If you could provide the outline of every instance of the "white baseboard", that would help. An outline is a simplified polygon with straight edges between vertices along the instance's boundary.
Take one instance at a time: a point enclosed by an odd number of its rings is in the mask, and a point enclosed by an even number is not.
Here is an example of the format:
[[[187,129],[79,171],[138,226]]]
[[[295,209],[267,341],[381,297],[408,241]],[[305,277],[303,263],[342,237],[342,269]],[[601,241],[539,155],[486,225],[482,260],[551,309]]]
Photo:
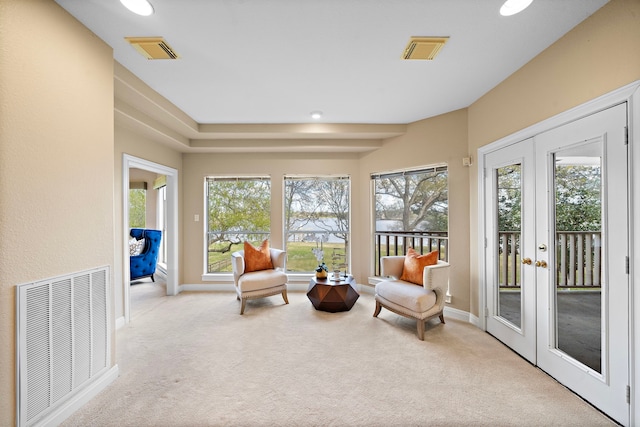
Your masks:
[[[358,284],[358,288],[360,292],[361,293],[365,293],[369,295],[375,295],[375,286],[373,286],[369,284]]]
[[[475,326],[481,329],[480,318],[474,315],[470,314],[469,315],[469,322]]]
[[[178,291],[179,293],[183,291],[213,291],[234,292],[235,290],[234,285],[229,283],[213,283],[211,284],[183,284],[179,286]]]
[[[470,322],[471,315],[468,312],[454,308],[446,306],[445,305],[444,311],[444,315],[452,318],[467,322]]]
[[[115,325],[116,331],[124,326],[125,326],[126,322],[125,318],[126,317],[122,316],[118,318],[117,317],[115,324]]]
[[[92,399],[103,390],[117,378],[119,374],[119,369],[117,363],[84,389],[80,391],[69,400],[63,404],[43,419],[35,424],[39,427],[53,427],[59,425],[76,411]]]

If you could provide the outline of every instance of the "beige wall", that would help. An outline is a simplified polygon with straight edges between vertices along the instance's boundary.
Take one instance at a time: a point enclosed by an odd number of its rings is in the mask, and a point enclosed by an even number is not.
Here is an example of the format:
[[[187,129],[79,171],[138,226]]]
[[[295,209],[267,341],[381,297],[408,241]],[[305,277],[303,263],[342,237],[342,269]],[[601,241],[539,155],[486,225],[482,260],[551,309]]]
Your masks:
[[[115,155],[114,168],[114,179],[113,186],[115,194],[115,227],[116,231],[114,281],[115,299],[114,303],[116,320],[124,315],[124,286],[128,284],[128,280],[123,277],[124,237],[128,231],[128,227],[123,220],[122,168],[123,164],[123,155],[125,154],[178,170],[178,191],[179,195],[178,208],[178,224],[182,225],[182,153],[178,152],[167,146],[157,143],[138,133],[131,130],[124,124],[116,120],[114,148]],[[179,238],[178,247],[179,264],[181,264],[182,254],[181,243],[182,239]],[[178,283],[182,283],[182,275],[178,279]],[[178,235],[181,236],[183,230],[178,230]],[[153,192],[152,187],[147,190]],[[178,268],[182,272],[182,265]]]
[[[405,135],[387,140],[382,148],[363,157],[360,163],[359,186],[367,189],[355,198],[356,204],[365,208],[363,225],[367,228],[362,231],[362,245],[368,244],[365,250],[359,251],[357,260],[362,275],[370,275],[373,270],[372,257],[373,249],[372,226],[369,212],[372,205],[370,186],[370,173],[382,172],[444,163],[448,165],[449,183],[449,258],[451,265],[450,288],[453,302],[448,306],[465,311],[469,311],[469,272],[468,268],[469,248],[468,238],[469,222],[469,190],[468,186],[469,168],[462,166],[462,158],[468,156],[467,135],[467,111],[465,109],[413,123],[409,126]]]
[[[111,48],[50,0],[1,0],[0,6],[0,196],[0,333],[0,426],[15,424],[15,301],[16,285],[105,265],[114,266],[113,163],[113,63]]]
[[[475,155],[478,148],[630,83],[640,78],[640,0],[613,0],[469,107],[469,151]],[[477,242],[478,234],[477,221],[478,209],[477,196],[478,192],[477,169],[475,165],[470,172],[470,223],[471,312],[478,316],[478,287],[481,283],[479,277]]]

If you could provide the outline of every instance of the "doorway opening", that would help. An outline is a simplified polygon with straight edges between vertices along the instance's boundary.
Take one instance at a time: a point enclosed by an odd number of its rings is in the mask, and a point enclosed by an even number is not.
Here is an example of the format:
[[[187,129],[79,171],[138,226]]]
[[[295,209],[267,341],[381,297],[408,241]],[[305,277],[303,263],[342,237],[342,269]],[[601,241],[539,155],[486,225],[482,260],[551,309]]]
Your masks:
[[[129,239],[129,187],[131,170],[138,170],[150,172],[166,177],[166,184],[163,192],[164,202],[166,207],[163,211],[162,220],[164,227],[162,239],[166,245],[164,249],[162,270],[166,273],[166,295],[176,295],[178,291],[178,186],[178,170],[130,155],[124,154],[122,167],[123,221],[123,248],[127,248]],[[129,324],[131,316],[130,268],[128,251],[123,251],[123,278],[122,282],[124,287],[123,297],[124,301],[124,322]]]

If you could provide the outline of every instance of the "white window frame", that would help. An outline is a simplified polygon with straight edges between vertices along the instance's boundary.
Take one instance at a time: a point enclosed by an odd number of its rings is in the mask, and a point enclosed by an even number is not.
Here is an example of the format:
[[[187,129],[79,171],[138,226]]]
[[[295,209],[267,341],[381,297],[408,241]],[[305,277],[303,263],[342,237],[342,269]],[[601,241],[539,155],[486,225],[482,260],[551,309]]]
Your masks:
[[[268,181],[270,186],[270,203],[273,207],[273,180],[271,176],[263,174],[248,174],[246,175],[208,175],[204,177],[203,186],[203,199],[204,203],[202,220],[203,228],[203,273],[201,277],[203,281],[211,282],[226,283],[233,280],[233,272],[208,272],[208,234],[209,230],[208,219],[208,179],[221,180],[257,180],[259,179]],[[272,224],[270,224],[269,235],[271,232]]]
[[[348,234],[348,240],[349,244],[346,247],[345,254],[347,262],[347,269],[349,273],[352,268],[352,261],[351,250],[353,243],[351,236],[352,234],[352,180],[350,175],[346,174],[331,174],[323,175],[315,174],[311,175],[289,174],[285,174],[283,178],[283,195],[282,199],[283,215],[282,219],[283,225],[283,236],[284,248],[286,249],[288,242],[288,231],[286,228],[286,209],[285,204],[286,184],[287,180],[347,180],[349,184],[348,193],[348,223],[349,227]],[[287,271],[290,277],[303,280],[315,274],[314,271]],[[331,263],[325,255],[325,262],[330,269]]]

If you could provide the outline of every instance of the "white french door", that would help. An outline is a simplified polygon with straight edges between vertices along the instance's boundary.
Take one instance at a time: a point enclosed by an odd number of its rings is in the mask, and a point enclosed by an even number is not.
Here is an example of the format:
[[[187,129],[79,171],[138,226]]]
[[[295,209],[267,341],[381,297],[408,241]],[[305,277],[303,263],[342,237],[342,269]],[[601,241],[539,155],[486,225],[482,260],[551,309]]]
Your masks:
[[[620,423],[629,424],[628,386],[629,382],[629,283],[628,267],[629,243],[627,152],[625,133],[627,122],[626,103],[614,107],[537,135],[530,139],[487,154],[485,163],[486,227],[487,241],[485,259],[487,307],[487,331]]]
[[[537,259],[547,263],[547,268],[537,268],[538,304],[538,338],[537,365],[548,373],[619,422],[629,424],[629,408],[626,395],[629,380],[629,313],[628,236],[627,146],[625,140],[625,128],[627,124],[626,103],[539,135],[535,137],[537,179],[536,210]],[[562,229],[561,215],[575,217],[575,229],[597,210],[600,229],[593,225],[583,233]],[[564,197],[585,197],[590,190],[590,197],[598,200],[598,206],[569,204]]]
[[[486,228],[487,244],[486,261],[487,283],[491,285],[487,292],[487,330],[532,363],[536,363],[536,285],[535,269],[523,268],[535,255],[535,230],[533,226],[535,222],[535,175],[533,141],[529,139],[488,154],[485,159],[485,193],[491,201],[486,204]]]

